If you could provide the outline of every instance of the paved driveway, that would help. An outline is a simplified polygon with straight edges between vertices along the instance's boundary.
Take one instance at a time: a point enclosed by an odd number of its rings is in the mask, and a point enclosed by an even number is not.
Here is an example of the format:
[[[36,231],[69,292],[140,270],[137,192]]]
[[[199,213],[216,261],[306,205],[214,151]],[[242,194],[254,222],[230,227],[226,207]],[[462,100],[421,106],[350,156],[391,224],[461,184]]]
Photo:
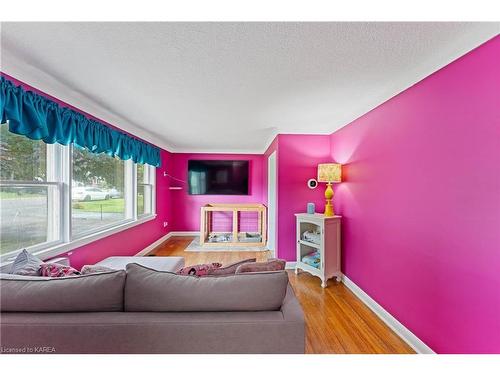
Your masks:
[[[25,197],[18,199],[2,199],[0,203],[0,254],[21,248],[30,246],[47,240],[47,211],[48,213],[46,197]],[[73,210],[72,226],[74,234],[85,232],[123,219],[123,214],[102,212],[104,213],[89,212],[78,210]]]

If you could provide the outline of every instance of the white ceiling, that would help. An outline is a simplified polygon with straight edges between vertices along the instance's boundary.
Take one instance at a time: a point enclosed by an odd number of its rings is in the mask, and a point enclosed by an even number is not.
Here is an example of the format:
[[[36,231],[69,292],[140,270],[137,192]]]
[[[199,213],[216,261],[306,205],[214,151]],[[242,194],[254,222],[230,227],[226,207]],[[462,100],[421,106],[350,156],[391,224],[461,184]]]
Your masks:
[[[42,90],[166,149],[177,152],[238,152],[261,153],[277,133],[306,133],[329,134],[499,33],[499,23],[161,23],[1,23],[1,70]]]

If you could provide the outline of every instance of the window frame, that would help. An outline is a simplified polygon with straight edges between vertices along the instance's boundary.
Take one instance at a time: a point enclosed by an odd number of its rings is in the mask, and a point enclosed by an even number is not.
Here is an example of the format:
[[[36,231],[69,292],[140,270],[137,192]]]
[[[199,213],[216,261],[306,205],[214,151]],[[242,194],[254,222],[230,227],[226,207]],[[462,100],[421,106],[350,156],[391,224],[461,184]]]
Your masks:
[[[156,195],[155,191],[156,183],[156,178],[155,167],[151,166],[147,164],[143,164],[144,167],[143,182],[139,184],[137,180],[137,171],[138,165],[134,163],[135,177],[135,212],[136,218],[141,218],[156,214]],[[148,202],[150,206],[149,208],[150,212],[146,212],[146,193],[144,189],[143,205],[145,213],[139,215],[137,211],[137,205],[138,201],[137,197],[138,193],[138,186],[140,185],[146,187],[150,187],[151,193],[150,202]]]
[[[156,215],[156,167],[144,164],[149,171],[152,188],[151,207],[151,213],[137,216],[137,181],[136,176],[137,164],[129,160],[124,160],[124,181],[125,219],[80,233],[75,236],[72,232],[72,188],[73,164],[72,155],[73,145],[56,145],[47,145],[47,181],[40,182],[36,181],[0,181],[0,186],[26,185],[31,186],[56,186],[59,197],[59,209],[55,215],[58,219],[58,240],[37,244],[26,248],[29,252],[46,259],[50,258],[114,234],[155,219]],[[0,261],[2,265],[7,264],[14,260],[22,248],[0,255]],[[53,216],[48,215],[47,220],[52,220]],[[49,174],[53,177],[49,182]]]
[[[45,180],[41,181],[33,180],[34,181],[24,180],[0,180],[0,187],[47,187],[47,237],[49,237],[50,225],[55,226],[55,230],[53,236],[56,239],[46,241],[26,247],[29,251],[39,251],[43,249],[59,245],[64,242],[63,225],[64,216],[63,212],[64,202],[64,185],[62,181],[62,171],[59,161],[62,154],[62,146],[58,144],[46,144],[45,154],[46,163]],[[4,255],[15,254],[19,253],[23,248],[10,251],[0,256],[0,261],[3,261]],[[55,212],[53,207],[54,198],[57,206]],[[55,188],[55,191],[51,189],[51,187]]]

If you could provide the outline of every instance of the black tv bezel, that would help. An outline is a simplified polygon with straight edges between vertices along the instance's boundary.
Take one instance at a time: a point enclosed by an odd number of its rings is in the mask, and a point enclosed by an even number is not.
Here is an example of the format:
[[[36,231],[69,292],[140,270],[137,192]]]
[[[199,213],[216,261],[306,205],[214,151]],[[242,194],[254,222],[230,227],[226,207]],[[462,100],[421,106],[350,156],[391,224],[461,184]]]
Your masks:
[[[220,159],[189,159],[187,165],[187,174],[188,178],[187,185],[187,189],[188,195],[197,196],[221,196],[225,195],[232,196],[250,196],[250,174],[251,162],[250,160],[234,159],[230,160]],[[202,162],[211,163],[223,162],[226,163],[232,163],[236,162],[241,163],[245,163],[247,167],[247,176],[246,193],[237,192],[231,193],[224,192],[216,193],[200,194],[196,194],[191,192],[191,187],[189,182],[189,178],[190,164],[191,162],[204,163]]]

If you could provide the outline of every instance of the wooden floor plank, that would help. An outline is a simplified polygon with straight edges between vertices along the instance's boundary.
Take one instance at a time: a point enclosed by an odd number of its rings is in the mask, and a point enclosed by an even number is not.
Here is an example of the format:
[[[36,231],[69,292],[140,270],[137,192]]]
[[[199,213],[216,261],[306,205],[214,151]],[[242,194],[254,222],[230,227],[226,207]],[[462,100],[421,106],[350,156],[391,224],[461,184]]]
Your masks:
[[[290,282],[304,311],[306,319],[306,353],[354,353],[358,354],[367,353],[406,354],[415,352],[390,329],[360,300],[343,284],[330,280],[327,288],[321,288],[319,279],[304,272],[300,272],[297,276],[294,272],[289,271]],[[204,263],[219,262],[225,265],[249,258],[255,258],[259,261],[264,261],[270,257],[270,252],[234,251],[187,252],[185,249],[195,237],[189,236],[176,236],[169,239],[152,251],[149,255],[158,256],[181,256],[185,258],[185,264],[190,265]]]

